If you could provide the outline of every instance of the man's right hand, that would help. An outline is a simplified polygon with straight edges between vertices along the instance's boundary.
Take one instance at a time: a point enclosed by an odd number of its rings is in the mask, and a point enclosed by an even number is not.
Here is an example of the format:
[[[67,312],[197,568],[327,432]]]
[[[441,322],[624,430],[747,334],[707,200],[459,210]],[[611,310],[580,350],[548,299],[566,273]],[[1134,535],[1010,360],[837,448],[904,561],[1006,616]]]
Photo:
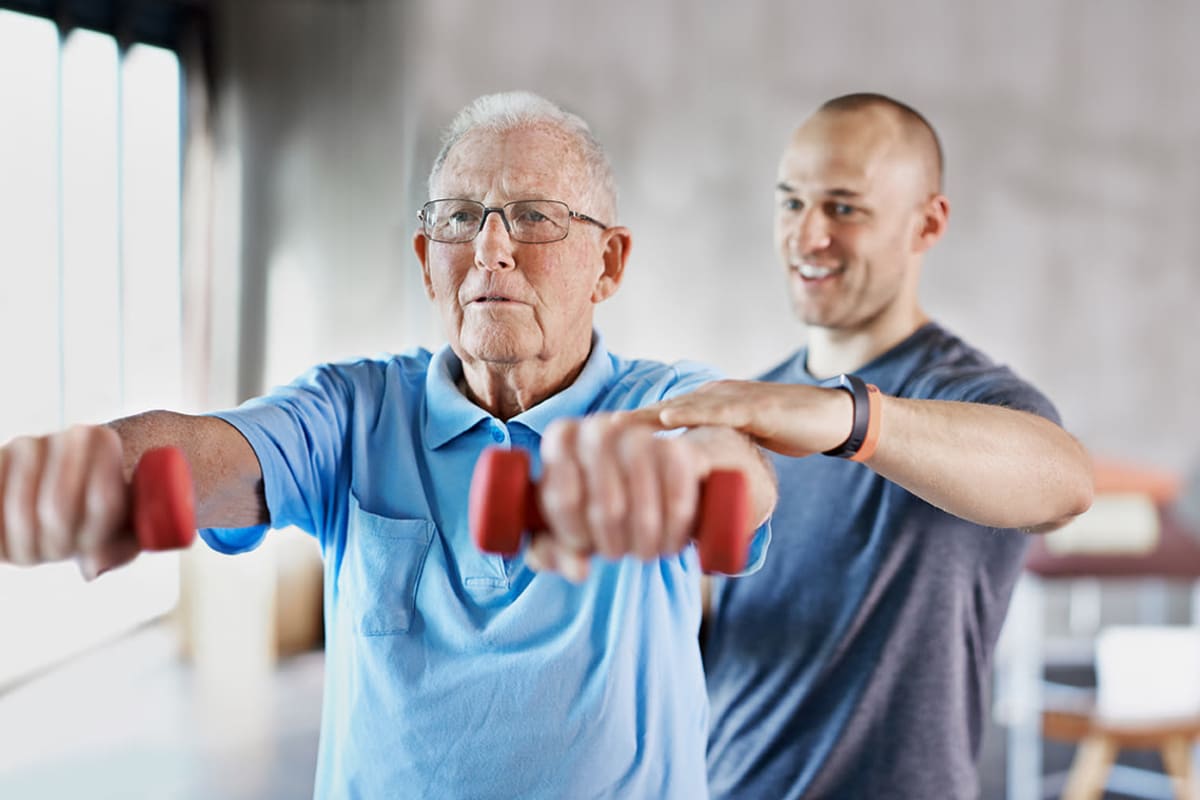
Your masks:
[[[0,448],[0,560],[24,566],[77,557],[84,576],[90,578],[135,559],[140,548],[128,525],[129,509],[129,489],[123,470],[123,443],[115,431],[105,426],[77,426],[45,437],[19,437]]]
[[[839,388],[740,380],[721,380],[706,384],[687,394],[680,395],[633,412],[640,421],[651,415],[659,424],[669,428],[680,427],[713,426],[732,428],[748,436],[761,447],[787,456],[803,457],[835,448],[849,436],[853,420],[853,402],[849,393]]]

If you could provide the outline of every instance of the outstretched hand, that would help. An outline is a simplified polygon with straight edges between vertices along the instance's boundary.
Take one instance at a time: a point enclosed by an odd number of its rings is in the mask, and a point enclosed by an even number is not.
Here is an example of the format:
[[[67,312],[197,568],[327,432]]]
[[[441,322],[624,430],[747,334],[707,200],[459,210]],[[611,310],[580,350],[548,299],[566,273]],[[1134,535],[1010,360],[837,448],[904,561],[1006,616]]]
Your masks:
[[[849,393],[842,390],[805,385],[783,384],[735,380],[723,380],[707,384],[688,394],[675,397],[630,413],[641,422],[658,424],[666,428],[712,426],[733,428],[747,435],[762,447],[787,456],[802,457],[837,447],[848,437],[853,419],[853,402]]]
[[[128,493],[122,467],[122,444],[117,434],[105,426],[79,426],[48,436],[16,438],[0,449],[0,562],[27,565],[76,558],[84,575],[89,578],[134,559],[140,548],[128,525]]]

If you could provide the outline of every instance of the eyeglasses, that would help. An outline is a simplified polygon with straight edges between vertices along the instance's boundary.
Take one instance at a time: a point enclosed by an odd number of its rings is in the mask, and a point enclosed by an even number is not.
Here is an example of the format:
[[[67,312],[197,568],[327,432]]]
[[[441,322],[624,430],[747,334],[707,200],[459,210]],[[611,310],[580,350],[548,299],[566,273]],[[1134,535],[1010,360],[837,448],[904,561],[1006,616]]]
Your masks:
[[[422,223],[424,234],[431,240],[444,243],[464,243],[472,241],[482,229],[490,213],[498,213],[510,237],[515,241],[523,243],[549,243],[564,239],[568,234],[570,219],[576,219],[607,229],[607,225],[589,216],[573,211],[563,202],[551,200],[526,200],[510,202],[501,207],[488,207],[479,202],[465,199],[439,199],[426,202],[417,216]]]

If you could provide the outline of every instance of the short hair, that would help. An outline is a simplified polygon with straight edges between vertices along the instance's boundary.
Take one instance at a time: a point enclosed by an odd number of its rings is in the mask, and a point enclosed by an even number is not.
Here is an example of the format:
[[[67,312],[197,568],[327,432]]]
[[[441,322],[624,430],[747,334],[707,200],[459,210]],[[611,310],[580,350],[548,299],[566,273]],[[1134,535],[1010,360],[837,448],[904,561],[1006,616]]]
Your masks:
[[[944,155],[940,139],[935,129],[925,116],[907,104],[883,94],[867,92],[860,92],[840,96],[827,101],[818,108],[818,113],[829,111],[851,112],[869,108],[884,108],[892,112],[900,121],[911,143],[930,159],[934,175],[934,182],[939,192],[943,189]]]
[[[549,126],[559,130],[574,141],[589,176],[590,189],[596,200],[607,206],[603,211],[610,215],[609,223],[615,222],[617,203],[616,184],[607,154],[586,123],[581,117],[528,90],[481,95],[461,110],[442,133],[442,146],[432,165],[428,180],[428,192],[433,198],[437,180],[451,149],[468,134],[478,131],[500,134],[527,127]]]

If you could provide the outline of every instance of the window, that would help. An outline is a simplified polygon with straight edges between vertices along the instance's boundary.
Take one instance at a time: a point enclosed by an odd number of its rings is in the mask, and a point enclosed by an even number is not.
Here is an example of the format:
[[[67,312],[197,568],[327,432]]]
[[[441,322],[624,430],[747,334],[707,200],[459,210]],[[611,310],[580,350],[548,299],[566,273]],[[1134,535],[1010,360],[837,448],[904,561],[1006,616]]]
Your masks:
[[[21,434],[45,432],[78,422],[99,422],[149,407],[180,407],[182,398],[180,215],[181,77],[178,59],[170,50],[139,44],[122,52],[110,35],[78,28],[64,38],[49,20],[0,10],[0,346],[4,377],[0,381],[0,442]],[[88,585],[72,562],[28,569],[0,566],[0,686],[171,610],[178,598],[178,556],[155,553]]]

